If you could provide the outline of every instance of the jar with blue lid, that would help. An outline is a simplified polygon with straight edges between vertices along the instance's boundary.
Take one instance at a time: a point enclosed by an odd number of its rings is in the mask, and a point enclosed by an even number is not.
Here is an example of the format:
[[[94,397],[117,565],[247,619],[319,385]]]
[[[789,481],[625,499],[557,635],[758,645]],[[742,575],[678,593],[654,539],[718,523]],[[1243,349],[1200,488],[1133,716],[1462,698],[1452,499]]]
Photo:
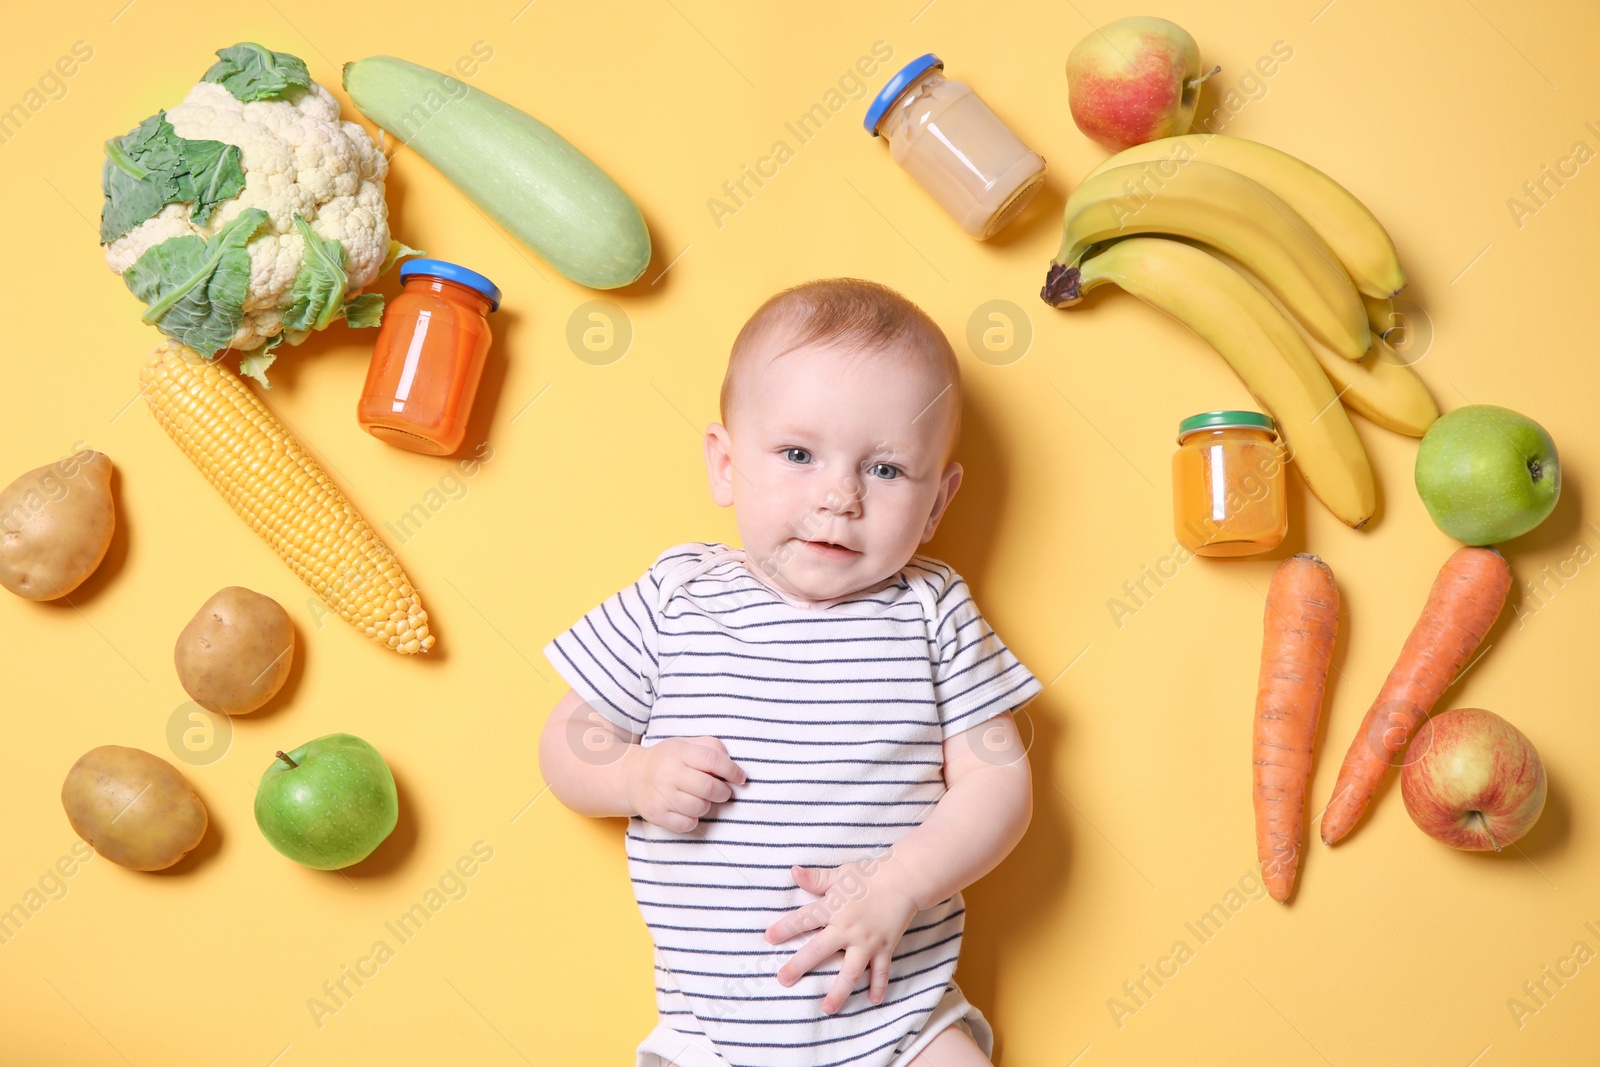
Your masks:
[[[378,439],[407,450],[436,455],[449,455],[461,448],[492,338],[487,316],[498,308],[502,292],[486,277],[456,263],[426,258],[407,261],[401,267],[402,292],[385,308],[357,412],[359,424]]]
[[[969,235],[980,240],[988,239],[1015,218],[1043,185],[1045,160],[1029,148],[967,84],[944,76],[940,57],[928,52],[899,70],[870,103],[863,123],[868,132],[886,139],[893,159],[914,178]]]

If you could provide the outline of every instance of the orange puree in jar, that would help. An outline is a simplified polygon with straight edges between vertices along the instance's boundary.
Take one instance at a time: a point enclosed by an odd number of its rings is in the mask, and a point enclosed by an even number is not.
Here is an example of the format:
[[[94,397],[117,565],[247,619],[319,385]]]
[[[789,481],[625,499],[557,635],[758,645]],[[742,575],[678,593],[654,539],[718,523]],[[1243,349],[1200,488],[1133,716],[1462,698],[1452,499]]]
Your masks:
[[[1190,417],[1179,424],[1179,448],[1172,458],[1175,530],[1179,543],[1200,555],[1216,557],[1248,556],[1271,550],[1283,541],[1287,528],[1287,510],[1283,482],[1283,453],[1272,418],[1253,411],[1213,411]]]
[[[357,412],[359,424],[380,440],[415,452],[446,456],[460,449],[492,337],[487,316],[499,306],[501,291],[486,277],[447,261],[419,258],[400,267],[403,290],[385,309]]]

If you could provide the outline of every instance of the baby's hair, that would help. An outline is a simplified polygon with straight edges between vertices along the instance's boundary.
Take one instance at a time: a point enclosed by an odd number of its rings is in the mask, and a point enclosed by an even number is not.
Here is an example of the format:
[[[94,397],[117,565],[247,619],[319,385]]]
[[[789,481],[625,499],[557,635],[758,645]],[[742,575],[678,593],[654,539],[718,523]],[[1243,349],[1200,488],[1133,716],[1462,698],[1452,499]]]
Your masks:
[[[940,402],[954,402],[954,433],[959,433],[961,386],[959,364],[945,333],[922,309],[894,289],[870,280],[851,278],[834,278],[809,281],[786,289],[770,297],[754,312],[734,340],[721,392],[720,413],[725,426],[733,408],[735,394],[755,351],[780,341],[784,346],[768,358],[775,359],[806,346],[838,346],[861,356],[891,352],[914,361],[931,372],[928,378],[948,382],[951,395]]]

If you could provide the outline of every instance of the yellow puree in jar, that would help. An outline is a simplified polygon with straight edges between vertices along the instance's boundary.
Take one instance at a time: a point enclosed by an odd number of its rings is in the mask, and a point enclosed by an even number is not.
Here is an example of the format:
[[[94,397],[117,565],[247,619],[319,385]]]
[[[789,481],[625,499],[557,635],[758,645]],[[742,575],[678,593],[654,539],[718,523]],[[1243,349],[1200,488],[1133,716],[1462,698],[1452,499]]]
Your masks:
[[[1283,540],[1287,530],[1287,511],[1283,483],[1283,454],[1272,429],[1252,427],[1223,427],[1189,431],[1181,436],[1173,461],[1175,532],[1179,542],[1201,556],[1228,557],[1251,555],[1271,550]]]

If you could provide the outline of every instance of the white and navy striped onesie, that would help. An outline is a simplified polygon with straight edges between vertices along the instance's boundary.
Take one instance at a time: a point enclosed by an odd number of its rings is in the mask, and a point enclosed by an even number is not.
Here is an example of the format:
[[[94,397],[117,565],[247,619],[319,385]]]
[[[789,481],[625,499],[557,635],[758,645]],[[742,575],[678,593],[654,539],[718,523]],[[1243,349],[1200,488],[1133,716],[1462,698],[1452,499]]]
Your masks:
[[[878,855],[927,816],[944,791],[942,741],[1030,699],[1043,688],[982,618],[963,580],[942,562],[919,555],[879,586],[821,608],[795,605],[750,573],[743,550],[716,543],[690,543],[667,549],[638,581],[614,594],[545,646],[546,656],[581,697],[648,746],[669,737],[715,736],[748,779],[686,834],[631,818],[625,846],[638,905],[655,944],[659,1025],[646,1044],[659,1052],[664,1034],[688,1048],[639,1062],[723,1063],[738,1067],[825,1067],[844,1063],[887,1067],[916,1040],[943,996],[960,993],[952,982],[965,920],[961,893],[915,915],[895,951],[884,1004],[867,1001],[868,975],[831,1017],[819,1006],[838,972],[839,955],[785,989],[774,973],[815,931],[772,946],[763,933],[777,917],[819,898],[793,885],[790,864],[825,868]]]

